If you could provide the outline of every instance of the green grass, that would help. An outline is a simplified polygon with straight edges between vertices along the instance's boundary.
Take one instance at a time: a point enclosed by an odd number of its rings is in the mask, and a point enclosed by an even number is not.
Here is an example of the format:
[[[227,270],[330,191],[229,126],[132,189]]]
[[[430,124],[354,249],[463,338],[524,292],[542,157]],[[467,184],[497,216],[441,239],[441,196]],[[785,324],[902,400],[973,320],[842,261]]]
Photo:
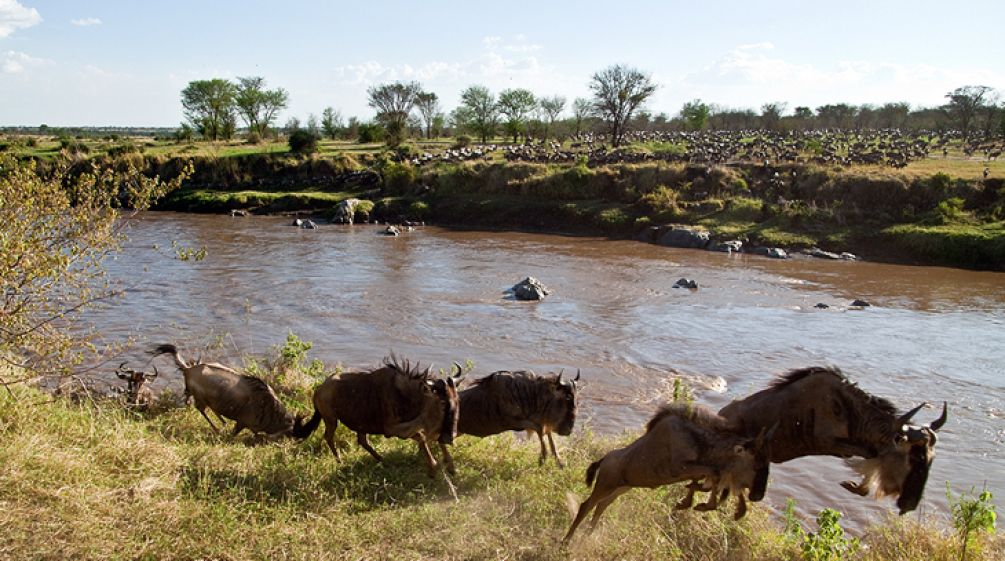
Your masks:
[[[568,492],[584,498],[588,490],[582,481],[585,465],[628,438],[601,438],[581,429],[559,443],[569,467],[559,471],[552,462],[538,467],[536,443],[504,435],[483,439],[459,437],[454,447],[456,500],[443,474],[428,479],[412,442],[376,438],[375,445],[387,458],[379,465],[353,443],[337,463],[316,434],[305,442],[262,443],[250,437],[218,437],[192,408],[168,408],[148,416],[125,412],[109,402],[87,407],[22,388],[0,397],[0,557],[11,559],[373,559],[734,559],[799,559],[798,545],[781,535],[782,523],[758,505],[738,524],[725,513],[674,512],[671,505],[683,495],[680,486],[630,492],[611,506],[597,532],[580,534],[568,548],[558,544],[569,523]],[[949,559],[955,553],[950,535],[927,522],[904,518],[887,522],[868,531],[859,559]],[[994,559],[1004,551],[1002,539],[983,535],[973,559]]]

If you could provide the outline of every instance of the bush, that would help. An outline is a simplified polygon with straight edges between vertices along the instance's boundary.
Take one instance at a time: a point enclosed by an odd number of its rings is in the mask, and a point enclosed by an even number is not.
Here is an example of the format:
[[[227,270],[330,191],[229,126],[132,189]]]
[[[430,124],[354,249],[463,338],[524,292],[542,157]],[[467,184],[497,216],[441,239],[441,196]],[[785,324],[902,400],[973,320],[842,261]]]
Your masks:
[[[143,147],[139,147],[130,141],[108,148],[107,154],[112,157],[120,157],[127,154],[137,153],[142,153],[144,149]]]
[[[374,208],[374,201],[363,199],[357,203],[355,210],[355,220],[364,222],[369,221]]]
[[[261,143],[262,139],[261,135],[256,132],[250,132],[246,137],[246,144],[256,145]]]
[[[996,524],[996,511],[991,492],[984,490],[977,496],[972,488],[969,494],[963,493],[958,497],[953,497],[951,490],[947,481],[946,495],[951,508],[954,526],[957,531],[960,541],[960,561],[966,561],[968,550],[974,548],[977,535],[982,532],[994,532]]]
[[[430,215],[430,208],[427,202],[421,201],[414,201],[409,205],[408,210],[409,218],[417,220],[423,220]]]
[[[317,135],[309,131],[302,129],[298,129],[290,134],[288,142],[291,152],[298,154],[309,154],[317,152],[319,139]]]
[[[452,146],[453,149],[458,149],[463,148],[468,146],[472,143],[472,139],[469,136],[463,135],[456,137],[454,144]]]
[[[374,123],[359,123],[357,130],[357,141],[360,143],[371,143],[383,141],[385,134],[385,130],[381,125]]]

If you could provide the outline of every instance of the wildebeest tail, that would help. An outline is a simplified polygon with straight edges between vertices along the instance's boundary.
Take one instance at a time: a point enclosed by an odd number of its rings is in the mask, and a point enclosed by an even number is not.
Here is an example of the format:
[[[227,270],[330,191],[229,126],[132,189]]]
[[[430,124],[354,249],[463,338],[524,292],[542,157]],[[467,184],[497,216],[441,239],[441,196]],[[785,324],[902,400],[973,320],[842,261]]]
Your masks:
[[[313,416],[305,423],[301,424],[301,419],[296,419],[292,433],[294,437],[302,440],[307,438],[316,430],[319,425],[321,420],[321,413],[315,409]]]
[[[592,463],[588,468],[586,472],[586,481],[587,485],[591,486],[593,485],[597,470],[599,469],[600,465],[603,460],[603,458]]]
[[[168,354],[172,355],[178,367],[182,369],[188,368],[188,365],[181,356],[176,346],[171,344],[162,344],[154,348],[150,353],[154,356],[158,356],[162,354]]]

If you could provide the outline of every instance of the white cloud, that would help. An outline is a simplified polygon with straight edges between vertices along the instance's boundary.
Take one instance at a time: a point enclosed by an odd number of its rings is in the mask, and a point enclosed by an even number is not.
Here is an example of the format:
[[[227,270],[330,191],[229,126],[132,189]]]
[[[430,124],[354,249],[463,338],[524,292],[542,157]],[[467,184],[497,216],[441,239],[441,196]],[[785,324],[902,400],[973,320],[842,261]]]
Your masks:
[[[33,8],[28,8],[22,5],[16,0],[0,0],[0,39],[8,36],[18,29],[22,29],[34,26],[41,22],[42,18],[37,10]]]
[[[70,23],[75,26],[85,27],[90,26],[98,25],[102,24],[102,20],[98,18],[94,17],[85,18],[73,19]]]
[[[1005,74],[994,70],[958,66],[941,68],[925,64],[902,64],[879,61],[846,60],[829,63],[803,63],[791,61],[770,43],[758,43],[738,46],[701,70],[663,82],[671,86],[659,92],[653,102],[671,113],[685,101],[696,97],[725,106],[758,108],[763,102],[788,101],[790,108],[799,105],[815,106],[839,102],[876,104],[907,100],[916,105],[932,106],[942,104],[945,93],[964,84],[981,83],[999,87],[1005,83]]]
[[[54,61],[47,59],[33,57],[24,53],[15,51],[6,51],[0,59],[0,71],[7,74],[21,74],[27,69],[35,67],[48,66],[54,64]]]

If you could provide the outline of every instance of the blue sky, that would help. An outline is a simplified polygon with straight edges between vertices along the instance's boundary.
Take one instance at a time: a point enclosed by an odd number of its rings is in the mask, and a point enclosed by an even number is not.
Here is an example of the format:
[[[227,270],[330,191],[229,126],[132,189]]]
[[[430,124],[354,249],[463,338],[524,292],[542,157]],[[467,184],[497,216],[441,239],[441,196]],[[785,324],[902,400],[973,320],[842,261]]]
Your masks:
[[[521,86],[543,95],[586,96],[590,74],[610,64],[626,63],[651,73],[661,86],[647,108],[674,115],[685,101],[698,98],[727,107],[757,108],[765,102],[784,101],[788,106],[906,101],[915,106],[939,105],[947,91],[966,84],[984,84],[1005,91],[1005,41],[1002,37],[1005,3],[1000,0],[960,2],[899,1],[843,2],[693,2],[539,1],[471,2],[402,1],[330,2],[290,0],[70,1],[0,0],[0,125],[177,125],[182,118],[178,92],[192,79],[260,75],[289,91],[291,104],[279,119],[318,113],[329,104],[344,114],[369,118],[374,113],[366,104],[366,88],[375,83],[415,79],[439,95],[447,111],[456,106],[460,91],[472,84],[484,84],[494,91]]]

